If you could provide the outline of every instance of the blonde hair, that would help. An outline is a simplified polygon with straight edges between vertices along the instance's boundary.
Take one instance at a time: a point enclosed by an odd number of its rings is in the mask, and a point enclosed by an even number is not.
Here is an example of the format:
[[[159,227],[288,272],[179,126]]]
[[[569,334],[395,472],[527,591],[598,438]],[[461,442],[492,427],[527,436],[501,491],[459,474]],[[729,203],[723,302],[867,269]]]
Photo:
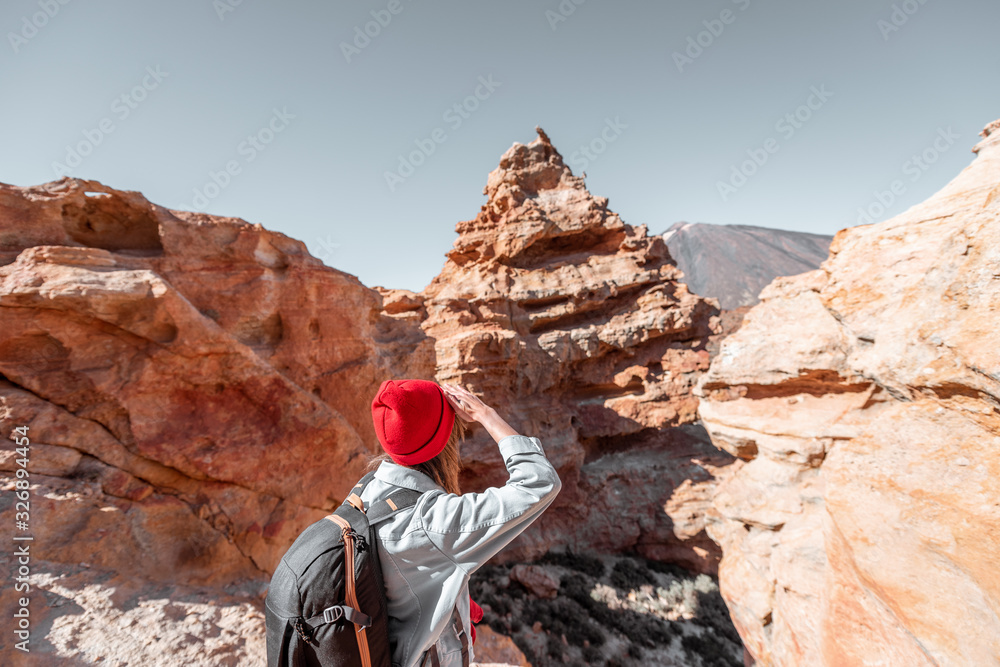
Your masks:
[[[436,483],[444,488],[447,493],[461,495],[459,476],[461,469],[460,445],[469,426],[456,415],[452,431],[444,448],[437,456],[425,462],[408,466],[427,475]],[[367,468],[368,472],[374,470],[384,461],[393,461],[388,453],[383,452],[370,458]]]

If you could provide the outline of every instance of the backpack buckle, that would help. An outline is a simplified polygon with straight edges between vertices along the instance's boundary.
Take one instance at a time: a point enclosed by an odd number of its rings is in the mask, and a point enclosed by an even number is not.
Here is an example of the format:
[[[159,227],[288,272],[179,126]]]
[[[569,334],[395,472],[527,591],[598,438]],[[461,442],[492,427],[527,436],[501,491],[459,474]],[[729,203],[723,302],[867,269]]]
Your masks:
[[[332,606],[323,610],[323,619],[324,623],[332,623],[343,617],[344,613],[342,606]]]

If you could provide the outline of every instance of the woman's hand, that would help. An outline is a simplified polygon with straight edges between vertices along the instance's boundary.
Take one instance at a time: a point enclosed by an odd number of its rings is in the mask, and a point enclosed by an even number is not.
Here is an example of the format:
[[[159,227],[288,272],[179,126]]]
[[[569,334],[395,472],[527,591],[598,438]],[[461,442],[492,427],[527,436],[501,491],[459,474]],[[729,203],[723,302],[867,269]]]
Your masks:
[[[492,410],[483,401],[463,387],[455,385],[445,384],[440,386],[449,402],[455,410],[457,415],[464,421],[469,422],[480,422],[486,415],[487,411]]]
[[[467,422],[479,422],[497,442],[508,435],[517,435],[516,431],[511,427],[497,414],[495,410],[465,388],[457,385],[442,384],[441,387],[446,397],[459,418]]]

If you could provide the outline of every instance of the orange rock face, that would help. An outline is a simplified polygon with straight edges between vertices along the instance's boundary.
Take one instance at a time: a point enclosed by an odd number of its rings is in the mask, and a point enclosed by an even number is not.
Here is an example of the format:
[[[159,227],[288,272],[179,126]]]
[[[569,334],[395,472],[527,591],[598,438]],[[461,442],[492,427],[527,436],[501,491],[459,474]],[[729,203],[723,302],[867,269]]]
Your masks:
[[[277,561],[298,534],[342,500],[378,446],[371,424],[370,401],[382,379],[414,376],[466,384],[524,433],[539,437],[565,480],[558,503],[505,553],[508,558],[538,556],[553,547],[639,552],[712,572],[720,553],[703,528],[717,474],[734,459],[714,448],[695,422],[697,402],[690,394],[720,330],[717,306],[686,291],[661,239],[622,222],[603,199],[592,197],[541,132],[538,140],[509,149],[485,187],[488,201],[476,219],[457,225],[459,235],[440,276],[421,294],[369,287],[311,257],[300,242],[240,220],[165,209],[136,194],[69,177],[37,188],[0,185],[0,404],[5,444],[0,450],[0,520],[14,526],[18,455],[8,438],[15,426],[29,427],[33,608],[37,633],[32,649],[51,657],[50,665],[122,660],[145,665],[168,653],[186,665],[253,664],[261,647],[243,640],[261,632],[260,598]],[[505,470],[492,440],[479,428],[463,448],[467,491],[506,481]],[[158,628],[155,642],[128,627],[146,622],[134,608],[148,609]],[[0,613],[12,619],[19,597],[11,586],[0,593]],[[0,562],[14,569],[10,550],[1,550]],[[9,633],[0,640],[0,651],[12,650]],[[99,637],[112,637],[107,651],[97,647]],[[189,625],[205,635],[194,643]]]
[[[116,191],[94,182],[66,179],[43,187],[0,186],[0,316],[0,407],[5,451],[0,454],[4,491],[0,517],[13,527],[16,456],[8,436],[16,426],[28,426],[32,573],[60,583],[36,583],[31,605],[41,631],[43,618],[60,615],[39,593],[74,602],[62,610],[83,636],[119,619],[121,611],[92,591],[94,580],[66,573],[80,565],[129,582],[134,595],[164,596],[158,586],[209,586],[235,610],[256,600],[283,552],[303,528],[337,505],[360,474],[372,446],[368,401],[383,377],[394,372],[394,355],[386,355],[378,295],[353,277],[323,266],[298,242],[242,221],[168,210],[148,202],[137,193]],[[139,644],[129,655],[134,662],[148,663],[170,646]],[[0,594],[0,610],[13,614],[18,596],[11,587]],[[83,656],[39,639],[32,649],[62,655]],[[239,656],[231,637],[215,648]],[[181,617],[174,640],[185,642]]]
[[[985,131],[975,162],[931,199],[884,223],[841,230],[822,269],[770,284],[737,333],[724,341],[701,385],[701,415],[715,444],[743,460],[719,487],[713,501],[720,518],[708,528],[723,549],[719,584],[744,642],[759,663],[773,665],[1000,665],[1000,575],[995,565],[1000,546],[1000,350],[997,340],[1000,297],[1000,133],[996,122]]]
[[[7,425],[28,424],[32,442],[66,459],[55,476],[98,481],[104,494],[133,503],[154,498],[182,505],[193,525],[217,524],[217,539],[239,548],[246,571],[269,571],[304,521],[337,504],[361,469],[370,444],[360,432],[369,408],[356,394],[365,393],[388,368],[374,317],[378,297],[350,276],[325,268],[297,242],[246,223],[169,211],[146,202],[139,194],[117,192],[95,183],[65,179],[59,192],[6,186],[0,189],[0,231],[9,263],[0,269],[0,301],[5,325],[0,345],[1,398]],[[80,465],[92,471],[80,477]]]
[[[481,624],[477,626],[477,635],[474,650],[477,661],[472,667],[532,667],[524,654],[511,639],[492,630],[489,625]]]
[[[520,432],[539,437],[565,484],[554,506],[505,553],[509,557],[534,558],[554,545],[614,552],[635,548],[648,557],[677,560],[701,570],[713,571],[718,551],[703,531],[707,497],[718,469],[732,462],[728,456],[719,457],[696,426],[697,399],[692,395],[693,385],[709,364],[708,338],[720,330],[718,305],[687,292],[660,236],[648,237],[645,226],[631,227],[608,208],[606,199],[590,195],[581,178],[575,177],[542,130],[531,144],[514,144],[502,157],[483,190],[488,200],[474,220],[457,223],[457,238],[442,271],[421,294],[383,289],[386,315],[412,327],[408,340],[418,340],[423,374],[440,382],[462,382],[492,405]],[[506,481],[506,472],[492,438],[479,429],[463,447],[465,489],[474,490]]]

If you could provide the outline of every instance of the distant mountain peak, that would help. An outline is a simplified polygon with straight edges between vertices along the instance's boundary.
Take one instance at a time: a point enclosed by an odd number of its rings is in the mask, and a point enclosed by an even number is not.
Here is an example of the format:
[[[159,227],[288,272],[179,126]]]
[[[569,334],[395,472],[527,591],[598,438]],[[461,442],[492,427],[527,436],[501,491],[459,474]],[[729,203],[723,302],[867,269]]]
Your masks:
[[[675,223],[661,235],[678,267],[685,275],[684,281],[693,292],[701,296],[718,298],[721,308],[729,310],[758,303],[759,292],[776,277],[794,275],[818,268],[827,257],[832,236],[736,224],[720,225],[680,221]]]

